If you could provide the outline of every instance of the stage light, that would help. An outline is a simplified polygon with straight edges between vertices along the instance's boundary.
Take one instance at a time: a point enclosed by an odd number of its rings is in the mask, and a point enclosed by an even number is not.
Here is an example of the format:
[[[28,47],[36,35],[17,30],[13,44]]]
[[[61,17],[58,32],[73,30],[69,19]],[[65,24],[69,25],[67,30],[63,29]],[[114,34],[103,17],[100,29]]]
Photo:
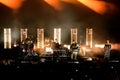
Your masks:
[[[114,5],[114,4],[106,2],[102,0],[78,0],[78,1],[86,6],[97,13],[102,15],[106,13],[106,12],[110,12],[108,13],[112,12],[118,8]]]
[[[89,46],[91,49],[93,46],[93,29],[91,28],[86,28],[86,46]]]
[[[23,4],[21,3],[25,0],[0,0],[0,4],[1,3],[12,9],[17,9]]]
[[[11,47],[11,28],[4,28],[4,48],[7,49],[7,48],[10,49]]]
[[[93,58],[89,57],[88,56],[87,61],[92,61],[92,59]]]
[[[61,10],[62,6],[60,4],[60,0],[44,0],[44,1],[57,10]]]
[[[60,0],[67,3],[75,4],[78,4],[78,1],[76,0]]]
[[[38,27],[37,32],[37,48],[44,48],[44,29],[39,29]]]
[[[104,48],[104,44],[95,44],[95,47],[98,48]]]
[[[77,42],[77,38],[78,32],[77,28],[71,28],[71,43],[72,45],[73,41]]]
[[[54,28],[54,42],[59,42],[57,43],[61,44],[61,28]]]

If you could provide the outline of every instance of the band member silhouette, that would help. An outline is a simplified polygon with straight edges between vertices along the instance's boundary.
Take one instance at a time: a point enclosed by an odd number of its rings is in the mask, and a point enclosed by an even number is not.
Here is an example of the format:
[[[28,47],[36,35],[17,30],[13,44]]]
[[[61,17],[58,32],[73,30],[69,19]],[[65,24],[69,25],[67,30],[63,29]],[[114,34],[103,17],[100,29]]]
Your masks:
[[[71,53],[71,59],[76,60],[77,60],[77,56],[79,51],[79,47],[78,43],[73,40],[73,42],[70,47]]]
[[[105,60],[109,60],[110,58],[111,45],[112,44],[108,41],[110,40],[107,40],[104,46],[104,58]]]

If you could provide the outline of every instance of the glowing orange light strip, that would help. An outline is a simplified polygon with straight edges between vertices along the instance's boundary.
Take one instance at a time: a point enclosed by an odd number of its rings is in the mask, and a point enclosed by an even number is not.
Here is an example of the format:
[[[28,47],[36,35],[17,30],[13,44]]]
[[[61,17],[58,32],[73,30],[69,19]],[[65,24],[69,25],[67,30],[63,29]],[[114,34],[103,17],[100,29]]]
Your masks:
[[[96,12],[100,14],[104,14],[104,13],[108,12],[108,9],[110,14],[110,10],[112,12],[118,8],[114,5],[115,4],[104,2],[106,1],[96,0],[77,0],[89,8]]]
[[[0,0],[0,4],[1,3],[5,5],[10,8],[15,9],[19,8],[21,5],[23,0]]]
[[[60,4],[60,0],[44,0],[44,1],[57,10],[61,10],[62,6]]]
[[[77,0],[82,3],[83,3],[83,4],[91,9],[96,12],[102,14],[106,11],[106,3],[102,1],[92,0]]]

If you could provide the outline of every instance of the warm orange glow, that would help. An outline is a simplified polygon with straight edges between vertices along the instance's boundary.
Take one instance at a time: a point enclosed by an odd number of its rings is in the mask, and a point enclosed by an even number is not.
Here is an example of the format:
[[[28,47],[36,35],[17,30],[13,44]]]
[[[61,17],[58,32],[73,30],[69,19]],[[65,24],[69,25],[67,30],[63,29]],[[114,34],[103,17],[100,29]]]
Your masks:
[[[0,0],[1,3],[13,9],[18,9],[21,5],[23,0]]]
[[[104,2],[106,1],[96,0],[77,0],[82,3],[83,3],[83,4],[91,9],[96,12],[100,14],[102,14],[107,13],[105,12],[109,10],[109,12],[114,10],[115,8],[116,10],[116,6],[110,3]]]
[[[61,0],[61,1],[70,3],[77,4],[78,4],[78,1],[76,0]]]
[[[92,51],[93,56],[98,55],[104,55],[104,48],[98,47],[94,47],[93,46]]]
[[[120,51],[120,44],[114,43],[115,44],[111,44],[111,50],[116,50]],[[95,44],[95,48],[104,48],[104,44]]]
[[[61,10],[62,8],[62,6],[60,4],[60,0],[43,0],[46,2],[57,10]]]
[[[115,43],[117,44],[112,44],[112,48],[111,49],[115,50],[119,50],[120,52],[120,44]]]

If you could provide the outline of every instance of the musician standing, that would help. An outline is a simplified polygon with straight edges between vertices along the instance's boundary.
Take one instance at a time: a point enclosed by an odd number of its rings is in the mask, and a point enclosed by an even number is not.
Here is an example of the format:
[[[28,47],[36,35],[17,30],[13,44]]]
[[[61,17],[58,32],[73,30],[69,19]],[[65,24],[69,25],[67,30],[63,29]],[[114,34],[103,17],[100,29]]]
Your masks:
[[[105,52],[104,57],[105,60],[109,60],[110,58],[111,45],[112,44],[108,41],[110,40],[107,40],[104,46],[104,54]]]

